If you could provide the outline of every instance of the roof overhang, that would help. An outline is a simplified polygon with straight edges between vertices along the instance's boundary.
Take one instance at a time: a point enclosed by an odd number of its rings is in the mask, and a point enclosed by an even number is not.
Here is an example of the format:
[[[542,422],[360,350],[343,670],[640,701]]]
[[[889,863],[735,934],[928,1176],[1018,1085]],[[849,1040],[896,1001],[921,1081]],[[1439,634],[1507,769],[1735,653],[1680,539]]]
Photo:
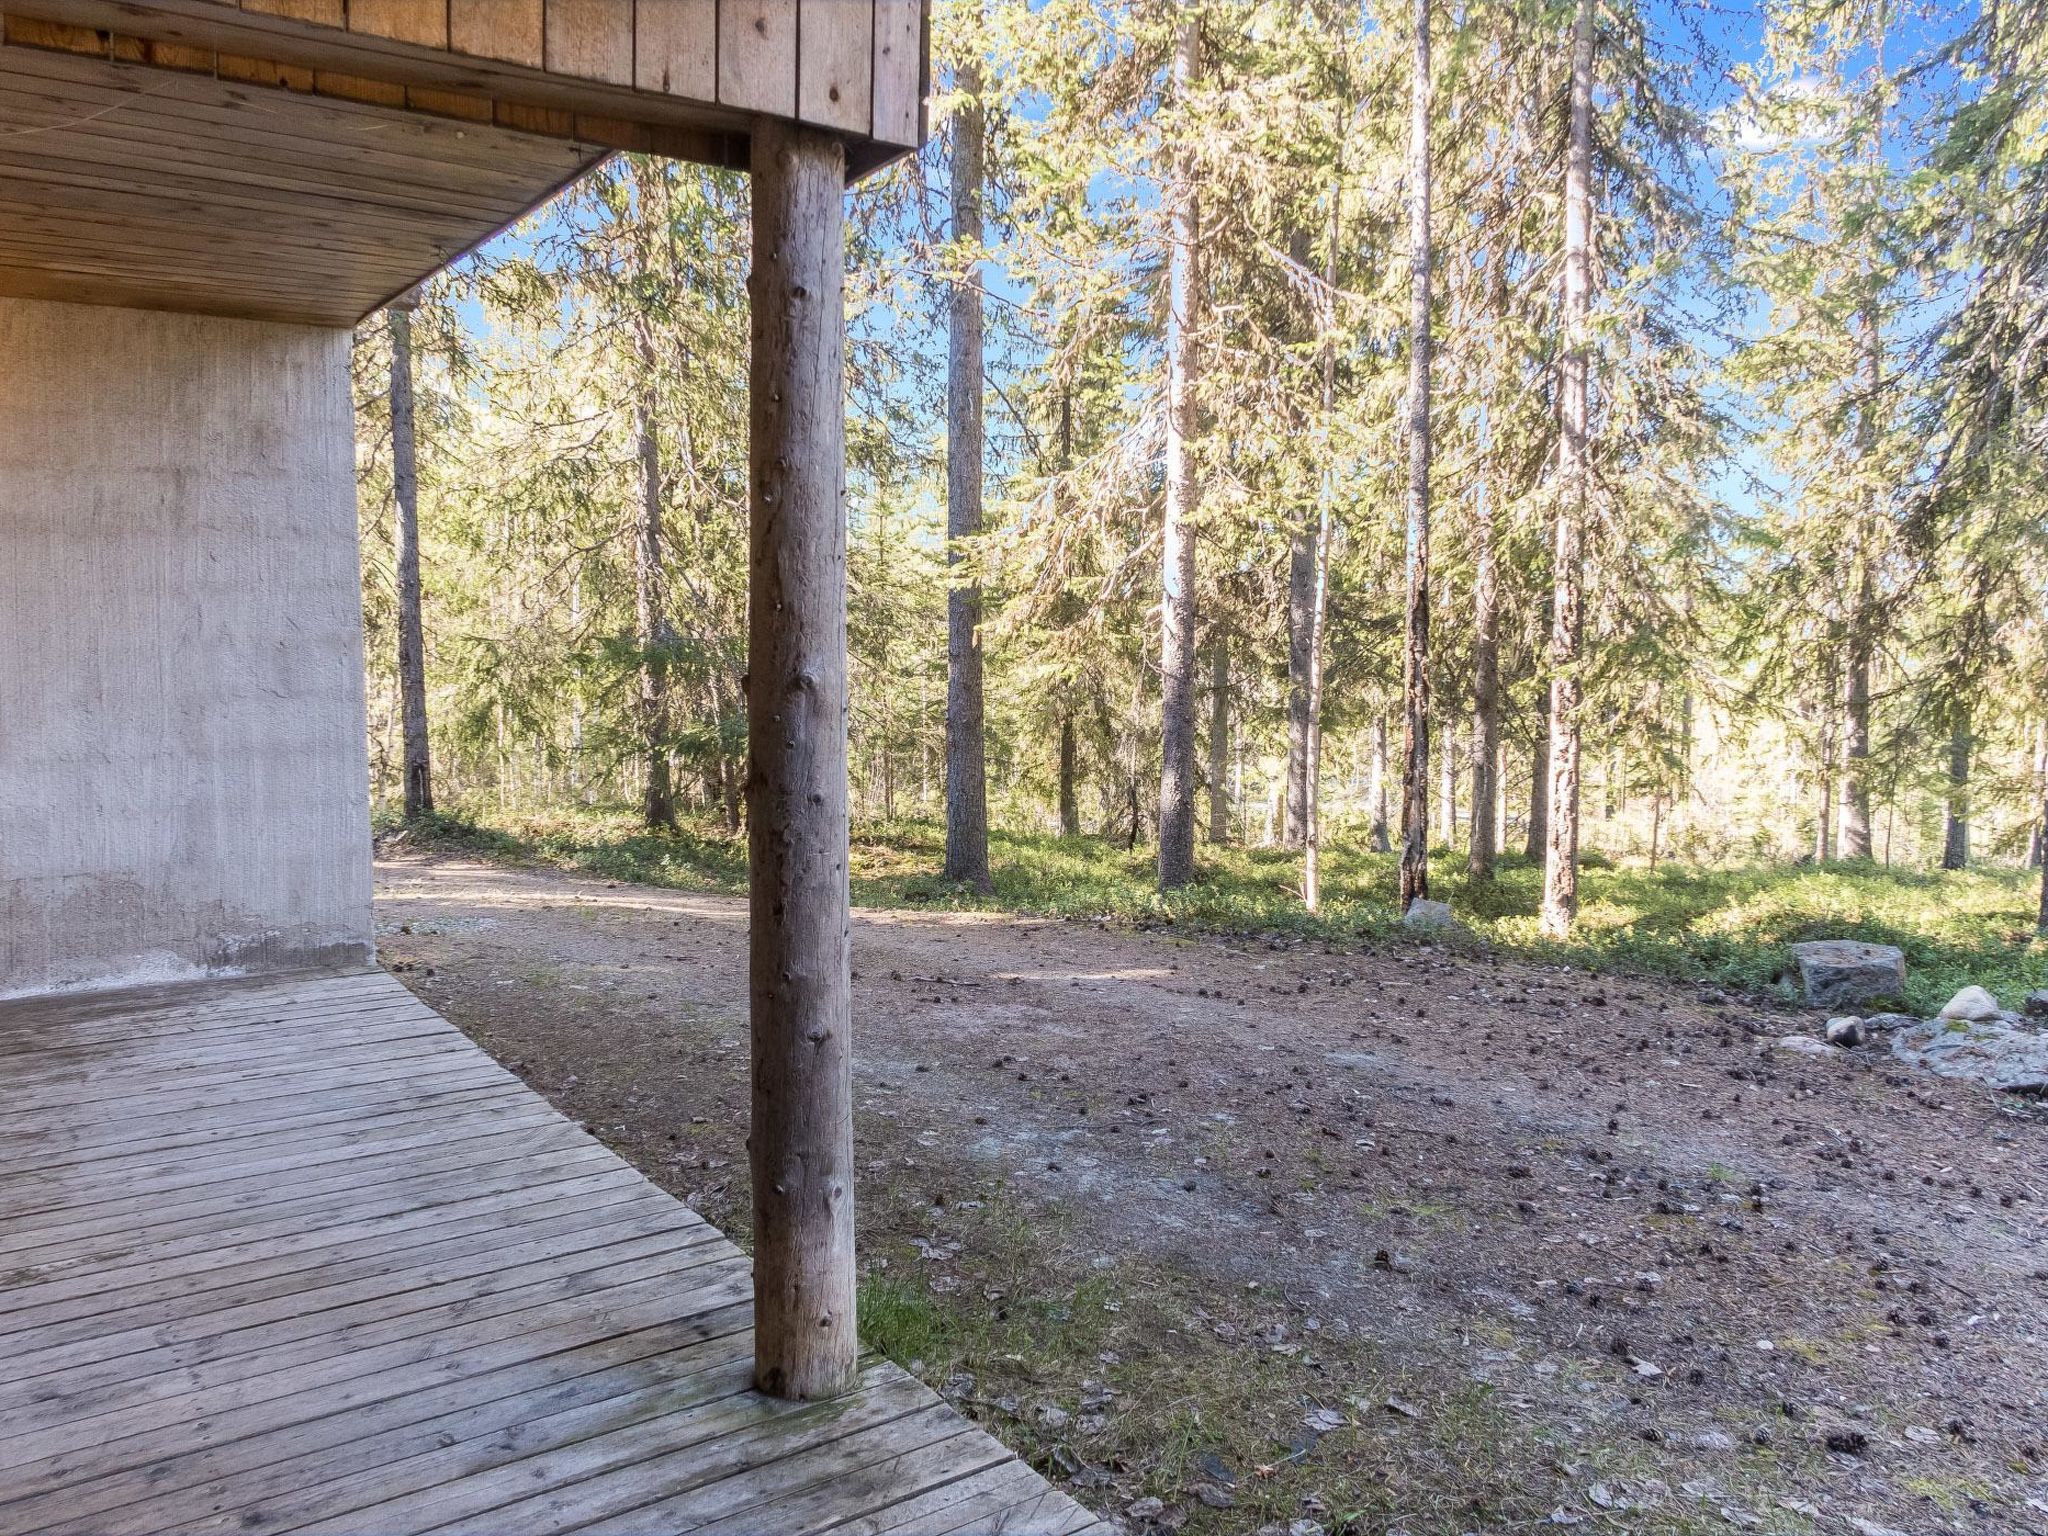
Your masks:
[[[914,148],[923,133],[924,27],[922,0],[348,0],[0,0],[0,293],[346,326],[512,222],[617,148],[744,166],[752,124],[765,115],[800,120],[843,139],[856,175]]]

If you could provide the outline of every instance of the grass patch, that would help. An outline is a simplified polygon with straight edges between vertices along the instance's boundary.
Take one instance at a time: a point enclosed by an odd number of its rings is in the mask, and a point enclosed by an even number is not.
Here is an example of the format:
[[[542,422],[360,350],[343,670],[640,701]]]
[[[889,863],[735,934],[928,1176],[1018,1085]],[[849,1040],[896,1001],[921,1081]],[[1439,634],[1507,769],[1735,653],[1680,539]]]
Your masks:
[[[1433,894],[1448,900],[1478,938],[1514,956],[1793,995],[1786,946],[1810,938],[1835,937],[1898,945],[1907,957],[1909,1007],[1930,1014],[1964,984],[1983,985],[2012,1007],[2048,972],[2048,947],[2034,931],[2036,876],[2015,869],[1919,872],[1861,863],[1717,868],[1666,863],[1655,870],[1592,860],[1581,876],[1582,915],[1570,942],[1555,944],[1538,933],[1541,870],[1531,860],[1510,854],[1490,883],[1469,880],[1461,856],[1439,849],[1431,873]],[[941,911],[990,910],[1214,933],[1292,937],[1356,946],[1399,938],[1396,859],[1343,845],[1326,850],[1322,911],[1311,916],[1300,904],[1298,854],[1275,848],[1204,848],[1198,883],[1168,896],[1155,890],[1154,852],[1099,839],[998,832],[991,839],[994,892],[983,896],[940,878],[944,829],[929,821],[856,826],[851,845],[852,898],[859,905]],[[617,880],[737,894],[746,890],[746,842],[715,828],[687,824],[677,833],[649,833],[627,811],[580,810],[475,822],[444,813],[403,831],[385,821],[379,830],[417,845],[506,861],[538,863]]]

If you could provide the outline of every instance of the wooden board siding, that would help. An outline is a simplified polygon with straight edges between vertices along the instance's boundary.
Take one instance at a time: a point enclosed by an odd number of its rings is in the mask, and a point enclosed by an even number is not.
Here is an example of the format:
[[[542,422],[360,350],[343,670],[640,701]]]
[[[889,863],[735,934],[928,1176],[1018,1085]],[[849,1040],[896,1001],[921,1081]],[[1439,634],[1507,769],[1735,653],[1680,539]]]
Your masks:
[[[749,120],[757,114],[797,119],[846,137],[852,172],[862,174],[922,142],[927,67],[925,0],[347,0],[3,0],[7,15],[41,28],[69,28],[69,42],[45,32],[35,43],[119,55],[140,45],[154,62],[427,111],[444,110],[440,102],[486,103],[482,119],[537,132],[559,132],[613,145],[744,167]]]
[[[371,973],[0,1004],[0,1533],[200,1531],[757,1532],[1096,1533],[1102,1526],[921,1385],[883,1360],[865,1358],[854,1393],[825,1403],[781,1403],[753,1394],[747,1261],[712,1228],[577,1128],[387,976]]]
[[[501,128],[73,54],[0,46],[0,294],[347,325],[500,228],[604,156],[602,146],[523,135]]]

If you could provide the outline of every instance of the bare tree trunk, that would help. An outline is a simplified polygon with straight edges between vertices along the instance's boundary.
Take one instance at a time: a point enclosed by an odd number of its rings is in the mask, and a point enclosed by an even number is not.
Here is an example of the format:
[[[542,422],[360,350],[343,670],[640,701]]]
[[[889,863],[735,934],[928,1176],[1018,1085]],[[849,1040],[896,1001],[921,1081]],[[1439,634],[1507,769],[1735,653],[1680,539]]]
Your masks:
[[[2040,897],[2038,906],[2037,931],[2048,935],[2048,858],[2044,858],[2041,865]],[[2048,845],[2048,790],[2043,790],[2040,799],[2040,814],[2036,819],[2043,845]]]
[[[386,316],[391,348],[390,404],[395,502],[395,553],[398,611],[398,677],[401,703],[404,818],[410,822],[434,811],[425,686],[421,575],[417,512],[417,454],[411,318],[415,297],[410,293],[387,308]]]
[[[2034,734],[2034,777],[2036,798],[2048,803],[2048,719],[2036,723]],[[2048,835],[2044,835],[2044,828],[2038,821],[2030,834],[2027,867],[2033,869],[2048,867]]]
[[[1942,868],[1950,870],[1962,870],[1968,866],[1970,855],[1969,819],[1969,787],[1972,747],[1971,721],[1966,710],[1953,725],[1950,742],[1949,789],[1944,808],[1944,842]]]
[[[1819,731],[1816,749],[1817,820],[1813,856],[1817,866],[1831,861],[1834,854],[1833,829],[1834,801],[1833,772],[1833,737],[1831,728],[1824,719]]]
[[[1407,588],[1404,657],[1404,728],[1399,906],[1404,913],[1414,901],[1428,897],[1427,779],[1429,752],[1430,537],[1431,399],[1431,88],[1429,0],[1414,0],[1410,133],[1407,170],[1410,268],[1410,367],[1407,412],[1409,462],[1406,501]]]
[[[1310,750],[1313,727],[1310,693],[1316,542],[1308,508],[1302,508],[1289,543],[1287,602],[1287,751],[1282,842],[1287,847],[1303,847],[1306,837],[1306,812],[1309,796]],[[1290,257],[1298,267],[1306,267],[1310,253],[1308,235],[1297,228],[1290,238]]]
[[[668,651],[673,638],[667,617],[663,563],[663,476],[654,385],[654,344],[644,317],[640,320],[638,340],[644,373],[637,425],[641,494],[634,530],[635,570],[635,639],[641,656],[638,672],[638,711],[646,773],[643,794],[643,818],[648,828],[675,828],[676,816],[669,753]]]
[[[1335,462],[1327,454],[1318,480],[1317,511],[1312,550],[1306,703],[1307,742],[1304,763],[1302,838],[1304,853],[1302,895],[1307,911],[1319,911],[1322,837],[1321,806],[1325,635],[1327,620]],[[1331,188],[1331,206],[1323,276],[1325,292],[1334,296],[1337,279],[1337,260],[1342,241],[1343,138],[1339,137]],[[1320,407],[1325,438],[1330,433],[1335,411],[1336,354],[1333,324],[1325,329],[1320,348]]]
[[[984,125],[979,62],[962,61],[955,82],[961,103],[954,117],[951,174],[953,236],[962,257],[971,258],[950,293],[948,368],[948,566],[958,566],[964,554],[962,542],[980,535],[983,515],[983,308],[979,254],[983,237]],[[989,867],[986,791],[981,589],[978,581],[955,581],[948,588],[948,683],[946,731],[946,819],[944,877],[984,892],[992,889]]]
[[[1439,757],[1440,840],[1446,848],[1455,846],[1457,835],[1457,790],[1460,775],[1457,758],[1457,743],[1455,729],[1446,720],[1442,727]]]
[[[1582,682],[1579,673],[1582,633],[1583,527],[1590,499],[1589,391],[1590,387],[1591,123],[1596,0],[1579,0],[1574,32],[1566,177],[1563,304],[1567,349],[1563,360],[1560,399],[1559,505],[1554,527],[1549,822],[1540,924],[1544,933],[1559,939],[1569,936],[1578,908]]]
[[[1371,808],[1370,847],[1376,853],[1391,853],[1387,790],[1389,771],[1388,731],[1384,714],[1375,713],[1372,740],[1371,774],[1368,802]]]
[[[1473,741],[1472,810],[1467,867],[1472,879],[1491,880],[1499,841],[1497,814],[1500,717],[1498,628],[1498,580],[1494,542],[1495,507],[1502,490],[1502,459],[1496,441],[1497,382],[1505,369],[1504,342],[1506,292],[1502,253],[1496,249],[1488,254],[1489,363],[1484,403],[1485,460],[1475,505],[1474,529]]]
[[[1062,714],[1060,724],[1058,778],[1059,817],[1062,837],[1078,838],[1081,833],[1076,786],[1078,757],[1075,725],[1072,713]]]
[[[1208,841],[1216,846],[1231,843],[1231,799],[1228,779],[1231,730],[1231,676],[1228,633],[1218,627],[1211,640],[1210,724],[1207,747],[1209,811],[1208,822]]]
[[[753,231],[751,271],[749,697],[751,1116],[749,1147],[753,1189],[756,1386],[769,1395],[809,1400],[841,1393],[853,1383],[856,1360],[847,773],[846,528],[844,517],[843,147],[835,138],[764,117],[752,125]]]
[[[1544,858],[1547,851],[1549,832],[1549,759],[1550,755],[1549,704],[1546,698],[1537,708],[1538,734],[1533,748],[1528,816],[1524,855],[1533,860]]]
[[[1160,788],[1158,876],[1162,891],[1184,887],[1194,877],[1194,832],[1196,668],[1196,549],[1193,523],[1199,492],[1191,456],[1198,415],[1199,361],[1196,338],[1200,301],[1200,209],[1193,164],[1184,152],[1172,171],[1168,335],[1168,398],[1165,464],[1162,594],[1162,762]],[[1199,64],[1199,20],[1189,13],[1179,24],[1172,68],[1176,94],[1186,97]]]
[[[1870,744],[1870,679],[1873,646],[1868,627],[1867,608],[1872,596],[1868,569],[1859,552],[1854,562],[1858,570],[1853,611],[1850,616],[1842,720],[1843,743],[1841,781],[1841,856],[1845,859],[1870,859],[1873,854],[1869,768]]]

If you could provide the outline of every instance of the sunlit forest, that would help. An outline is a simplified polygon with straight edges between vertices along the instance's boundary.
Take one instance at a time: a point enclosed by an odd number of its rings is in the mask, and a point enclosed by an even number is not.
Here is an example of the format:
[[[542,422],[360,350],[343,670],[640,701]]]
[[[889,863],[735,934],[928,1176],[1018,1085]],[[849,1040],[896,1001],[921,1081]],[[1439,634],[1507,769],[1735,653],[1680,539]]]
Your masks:
[[[928,146],[849,193],[847,382],[852,795],[858,840],[967,893],[1050,869],[1064,839],[1169,892],[1251,872],[1280,906],[1445,897],[1484,913],[1489,882],[1520,878],[1533,927],[1563,939],[1580,914],[1580,870],[1867,865],[2018,872],[2039,865],[2048,733],[2043,381],[2048,349],[2048,15],[2038,3],[1804,0],[1731,10],[1652,0],[1200,0],[941,0],[935,9]],[[737,174],[623,156],[362,329],[356,354],[374,789],[384,814],[719,842],[745,819],[747,186]]]

